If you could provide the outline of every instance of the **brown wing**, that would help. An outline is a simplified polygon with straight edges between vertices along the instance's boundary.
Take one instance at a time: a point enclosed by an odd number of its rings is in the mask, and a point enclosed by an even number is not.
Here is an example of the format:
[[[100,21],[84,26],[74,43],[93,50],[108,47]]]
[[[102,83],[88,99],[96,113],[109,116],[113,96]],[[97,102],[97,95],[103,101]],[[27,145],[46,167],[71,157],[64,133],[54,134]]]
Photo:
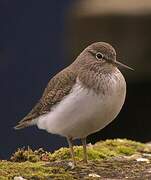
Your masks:
[[[74,73],[73,73],[72,69],[66,68],[51,79],[48,84],[42,96],[42,97],[36,105],[27,116],[22,119],[15,128],[16,129],[21,129],[31,125],[32,123],[31,121],[42,115],[47,113],[51,111],[51,108],[63,99],[63,97],[67,95],[70,91],[72,87],[75,82],[76,78],[76,74]]]

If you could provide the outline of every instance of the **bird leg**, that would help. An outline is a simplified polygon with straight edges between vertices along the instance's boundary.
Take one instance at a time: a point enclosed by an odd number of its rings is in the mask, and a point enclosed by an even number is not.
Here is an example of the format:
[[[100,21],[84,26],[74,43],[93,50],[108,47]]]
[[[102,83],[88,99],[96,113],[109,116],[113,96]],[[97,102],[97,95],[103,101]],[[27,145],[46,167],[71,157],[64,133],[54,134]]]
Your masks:
[[[87,146],[86,142],[86,138],[82,138],[81,140],[83,147],[84,159],[83,159],[85,163],[88,163],[87,156],[87,151],[86,144]]]
[[[67,137],[68,144],[70,149],[71,156],[72,158],[73,164],[75,167],[76,163],[74,153],[72,141],[72,138]]]

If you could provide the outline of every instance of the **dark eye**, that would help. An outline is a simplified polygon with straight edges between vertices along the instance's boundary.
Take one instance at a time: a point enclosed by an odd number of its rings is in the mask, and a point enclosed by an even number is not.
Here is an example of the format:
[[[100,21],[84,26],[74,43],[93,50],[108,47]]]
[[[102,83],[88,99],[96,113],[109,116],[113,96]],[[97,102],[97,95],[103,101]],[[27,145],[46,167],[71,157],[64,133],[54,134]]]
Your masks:
[[[96,54],[96,58],[99,60],[103,59],[103,54],[99,52],[97,53]]]

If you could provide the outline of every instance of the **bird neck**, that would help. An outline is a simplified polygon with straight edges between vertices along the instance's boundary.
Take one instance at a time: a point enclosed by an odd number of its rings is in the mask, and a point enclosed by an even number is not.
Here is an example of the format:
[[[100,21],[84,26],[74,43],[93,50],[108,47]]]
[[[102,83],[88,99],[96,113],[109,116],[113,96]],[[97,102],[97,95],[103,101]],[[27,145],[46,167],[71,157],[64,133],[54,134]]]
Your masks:
[[[116,80],[116,75],[117,77],[119,72],[120,74],[120,71],[115,67],[105,66],[103,67],[99,66],[96,63],[80,68],[78,75],[78,78],[79,80],[86,88],[94,90],[97,94],[100,93],[104,94],[106,92],[105,88],[106,88],[110,85],[109,83],[115,78]]]

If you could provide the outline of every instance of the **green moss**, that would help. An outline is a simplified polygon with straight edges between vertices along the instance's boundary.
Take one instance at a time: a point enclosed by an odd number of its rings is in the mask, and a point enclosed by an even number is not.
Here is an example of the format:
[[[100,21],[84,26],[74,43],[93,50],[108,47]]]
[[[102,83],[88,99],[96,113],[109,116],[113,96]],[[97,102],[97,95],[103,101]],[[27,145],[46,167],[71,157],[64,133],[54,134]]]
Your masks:
[[[144,150],[145,145],[142,143],[137,142],[125,139],[116,139],[112,140],[108,140],[96,143],[93,147],[93,149],[97,150],[98,151],[103,153],[106,158],[110,157],[122,155],[131,155],[137,152],[140,152],[143,148]]]
[[[23,162],[28,161],[33,162],[37,162],[42,160],[43,161],[47,161],[49,160],[49,156],[52,154],[45,151],[41,148],[37,150],[34,151],[28,147],[27,151],[25,148],[18,149],[11,157],[10,160],[14,162]]]
[[[84,177],[89,172],[93,172],[93,168],[97,168],[98,173],[103,171],[104,167],[103,166],[107,167],[106,162],[108,162],[109,166],[115,170],[117,169],[119,170],[122,168],[118,161],[117,163],[111,162],[113,157],[129,156],[135,154],[143,152],[147,149],[147,153],[151,152],[147,145],[137,142],[125,139],[121,140],[122,139],[117,139],[113,140],[108,140],[99,142],[94,145],[88,145],[88,155],[89,163],[88,167],[81,161],[83,158],[83,148],[80,146],[75,146],[74,149],[75,155],[78,162],[78,166],[76,169],[77,172],[74,171],[72,172],[67,164],[71,160],[69,148],[61,148],[53,153],[47,152],[41,149],[34,151],[29,148],[27,150],[23,148],[18,150],[14,153],[9,161],[0,161],[0,179],[12,179],[16,176],[21,176],[27,179],[68,179],[73,179],[78,175],[75,173],[82,173]],[[51,165],[46,166],[49,161]],[[81,171],[87,171],[84,173]],[[90,171],[90,166],[92,170]],[[102,162],[106,161],[105,163]]]
[[[68,148],[59,148],[61,149],[57,150],[52,154],[51,153],[49,157],[51,161],[59,160],[70,159],[70,152]]]
[[[6,176],[6,179],[12,179],[16,176],[21,176],[25,178],[26,179],[44,179],[48,178],[59,179],[60,177],[65,179],[71,177],[63,168],[57,167],[50,167],[44,166],[44,163],[42,162],[33,163],[31,162],[26,161],[26,162],[19,163],[13,162],[15,163],[3,161],[1,162],[0,163],[0,179],[4,179]]]
[[[96,160],[101,159],[118,156],[121,155],[131,155],[141,150],[145,147],[144,144],[137,142],[125,139],[121,140],[122,139],[115,139],[113,140],[108,140],[99,142],[94,145],[88,145],[87,152],[88,150],[88,158],[91,160]],[[12,154],[11,161],[18,162],[23,162],[28,161],[32,162],[45,161],[50,161],[63,160],[70,159],[71,157],[69,148],[61,148],[53,153],[49,153],[45,151],[41,148],[39,150],[33,151],[33,150],[29,148],[26,151],[23,147],[22,149],[18,149],[13,155]],[[74,150],[75,154],[77,160],[82,160],[83,158],[83,151],[82,146],[74,146]]]
[[[124,155],[128,156],[140,151],[145,146],[141,143],[125,139],[121,140],[122,139],[116,139],[114,140],[108,140],[96,143],[96,144],[92,146],[93,145],[88,146],[87,150],[88,152],[88,156],[89,160],[94,160],[103,159],[111,157],[115,157],[120,155]],[[68,148],[61,148],[49,156],[51,161],[57,160],[61,160],[70,159],[70,153]],[[74,149],[75,155],[77,160],[82,160],[83,156],[83,150],[81,146],[75,146]]]

